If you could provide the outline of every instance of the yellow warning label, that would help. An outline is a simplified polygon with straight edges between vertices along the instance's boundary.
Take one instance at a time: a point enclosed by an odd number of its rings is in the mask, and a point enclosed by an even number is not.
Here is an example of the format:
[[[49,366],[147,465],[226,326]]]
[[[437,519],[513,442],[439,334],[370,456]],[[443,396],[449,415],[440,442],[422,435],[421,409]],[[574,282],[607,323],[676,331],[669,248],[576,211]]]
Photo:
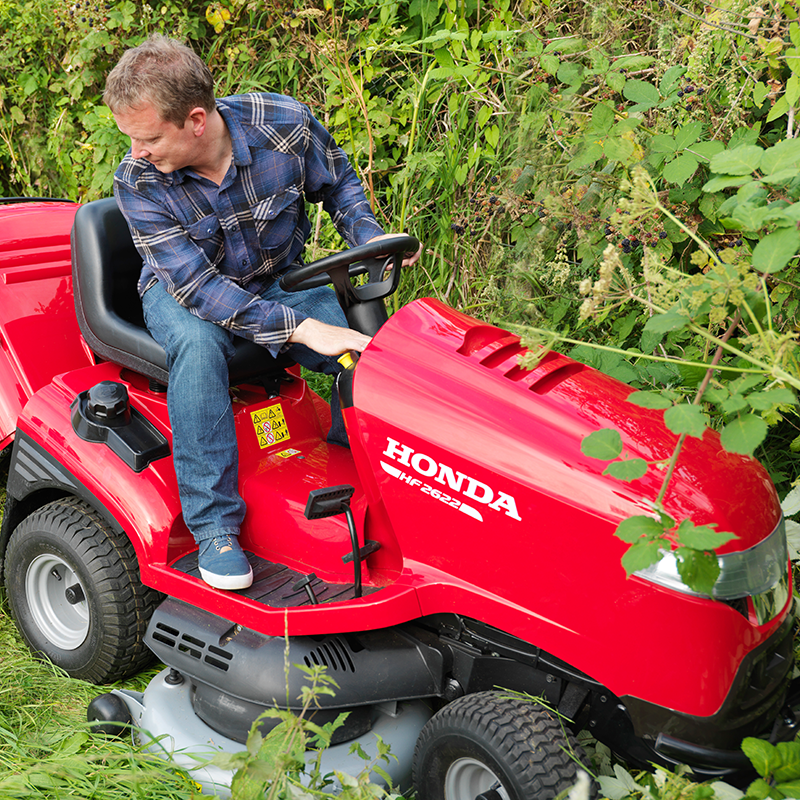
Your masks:
[[[261,450],[281,442],[286,442],[291,438],[284,415],[280,404],[276,404],[250,413]]]
[[[286,459],[296,455],[299,455],[301,451],[296,449],[291,449],[291,448],[280,452],[276,455],[281,458]]]

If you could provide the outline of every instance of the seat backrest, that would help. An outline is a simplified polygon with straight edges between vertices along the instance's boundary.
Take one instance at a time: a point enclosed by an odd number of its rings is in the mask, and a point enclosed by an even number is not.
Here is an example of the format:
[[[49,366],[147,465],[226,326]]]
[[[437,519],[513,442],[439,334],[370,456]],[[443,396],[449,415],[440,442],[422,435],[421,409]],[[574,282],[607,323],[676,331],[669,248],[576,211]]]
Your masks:
[[[93,352],[102,359],[112,361],[161,383],[169,383],[166,353],[150,335],[144,324],[137,284],[142,267],[142,260],[134,246],[128,226],[113,197],[84,204],[76,213],[71,237],[73,285],[77,318],[82,335]],[[274,374],[292,363],[289,359],[275,360],[266,349],[240,337],[235,337],[236,352],[229,366],[231,383],[236,384]]]

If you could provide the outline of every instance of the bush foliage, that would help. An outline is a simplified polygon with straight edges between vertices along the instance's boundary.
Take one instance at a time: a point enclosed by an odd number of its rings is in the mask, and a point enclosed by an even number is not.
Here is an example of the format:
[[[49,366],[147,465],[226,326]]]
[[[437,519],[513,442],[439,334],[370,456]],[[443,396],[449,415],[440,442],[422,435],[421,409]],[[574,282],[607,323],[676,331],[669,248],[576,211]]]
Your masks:
[[[520,327],[530,344],[557,345],[639,389],[632,401],[664,410],[666,424],[680,437],[665,488],[686,436],[703,436],[708,425],[719,429],[726,449],[762,458],[783,495],[791,489],[800,456],[794,391],[800,387],[797,354],[800,158],[796,114],[800,101],[800,24],[795,0],[756,5],[748,0],[723,0],[713,5],[665,0],[571,2],[559,0],[386,0],[374,5],[352,0],[227,0],[223,2],[140,4],[125,0],[0,0],[0,193],[92,199],[110,192],[112,174],[127,145],[100,99],[105,75],[124,49],[157,30],[184,38],[208,61],[217,79],[218,94],[267,89],[291,94],[309,105],[351,156],[378,217],[389,230],[408,229],[425,242],[426,255],[394,302],[427,293],[483,317]],[[311,257],[339,246],[330,224],[315,209]],[[656,465],[628,463],[611,454],[608,473],[632,481]],[[641,534],[637,541],[656,555],[663,537]],[[665,537],[680,522],[663,516]]]

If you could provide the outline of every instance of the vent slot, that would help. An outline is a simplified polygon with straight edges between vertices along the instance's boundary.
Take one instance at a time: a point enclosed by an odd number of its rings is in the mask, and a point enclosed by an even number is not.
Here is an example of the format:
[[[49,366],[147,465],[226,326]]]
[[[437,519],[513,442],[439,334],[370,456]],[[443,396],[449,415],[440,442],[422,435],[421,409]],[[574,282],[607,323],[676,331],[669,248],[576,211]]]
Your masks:
[[[585,369],[584,365],[577,362],[560,365],[528,388],[539,394],[545,394],[552,390],[555,386],[567,379],[577,375]]]
[[[355,666],[343,640],[332,637],[310,652],[304,659],[306,666],[311,667],[312,665],[323,666],[333,671],[341,671],[355,673]]]
[[[159,621],[156,626],[158,629],[176,638],[180,635],[180,631],[165,624]]]
[[[184,643],[180,643],[177,648],[179,652],[185,653],[198,660],[202,659],[201,658],[201,651]]]
[[[224,672],[228,671],[229,667],[228,663],[227,663],[207,654],[204,659],[205,663],[218,669]]]
[[[208,651],[229,661],[233,659],[233,654],[227,651],[221,649],[213,645],[208,646]]]
[[[515,340],[502,346],[482,359],[480,363],[491,370],[499,367],[510,361],[512,362],[512,368],[516,366],[518,356],[525,352],[525,348],[521,346],[518,339]]]

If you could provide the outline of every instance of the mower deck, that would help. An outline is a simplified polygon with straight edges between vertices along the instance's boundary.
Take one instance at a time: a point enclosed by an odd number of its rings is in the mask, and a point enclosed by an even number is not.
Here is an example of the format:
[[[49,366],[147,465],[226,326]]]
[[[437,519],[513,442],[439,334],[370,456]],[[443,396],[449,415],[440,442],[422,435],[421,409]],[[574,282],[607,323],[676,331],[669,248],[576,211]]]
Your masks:
[[[253,570],[253,583],[249,588],[236,592],[242,596],[271,608],[291,608],[315,604],[313,598],[319,603],[347,601],[356,598],[353,584],[329,583],[322,580],[315,575],[307,575],[293,570],[284,565],[271,562],[248,551],[247,556]],[[197,563],[197,550],[180,558],[172,567],[176,570],[199,579],[200,575]],[[364,586],[362,595],[368,595],[380,590],[380,587],[372,587]]]

